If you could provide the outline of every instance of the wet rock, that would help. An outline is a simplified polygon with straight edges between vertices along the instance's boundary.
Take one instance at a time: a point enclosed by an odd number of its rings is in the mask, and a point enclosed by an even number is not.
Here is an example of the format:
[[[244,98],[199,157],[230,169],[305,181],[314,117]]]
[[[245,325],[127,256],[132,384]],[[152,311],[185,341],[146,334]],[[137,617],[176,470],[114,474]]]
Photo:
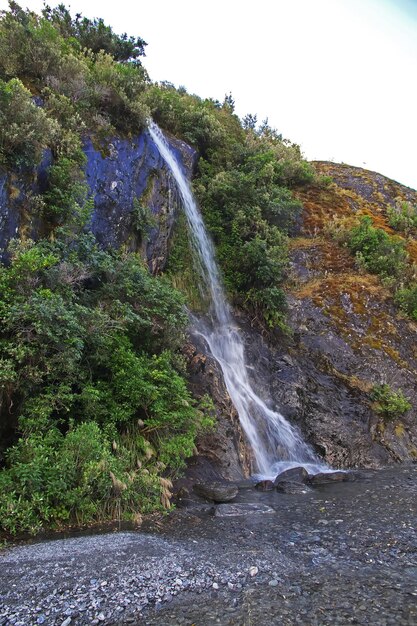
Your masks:
[[[234,504],[222,504],[216,507],[214,513],[216,517],[223,517],[244,516],[253,514],[257,514],[274,513],[274,509],[268,506],[263,504],[249,503],[238,503]]]
[[[309,480],[310,484],[314,486],[317,485],[338,482],[344,482],[349,480],[349,474],[345,472],[339,471],[334,471],[336,472],[321,473],[311,476]]]
[[[259,482],[255,485],[256,489],[263,492],[270,491],[274,490],[274,485],[273,481],[269,480],[263,480]]]
[[[278,482],[275,487],[278,492],[289,494],[301,494],[306,493],[311,490],[303,483],[284,480]]]
[[[215,502],[228,502],[234,499],[238,493],[238,489],[236,485],[228,483],[216,482],[210,482],[208,483],[198,483],[193,486],[194,491],[200,496]]]
[[[306,471],[304,467],[295,467],[297,468],[292,468],[285,471],[278,475],[274,481],[274,485],[277,486],[279,483],[284,482],[307,483],[309,479],[309,475],[307,471]]]
[[[201,338],[196,335],[192,337],[192,343],[188,343],[183,350],[187,363],[187,369],[190,387],[194,395],[199,398],[207,394],[213,399],[216,415],[216,429],[207,433],[198,439],[197,443],[198,455],[188,463],[187,476],[194,478],[193,482],[222,479],[230,481],[240,481],[251,474],[251,453],[241,426],[238,414],[230,399],[224,381],[220,366],[207,352],[207,346]]]

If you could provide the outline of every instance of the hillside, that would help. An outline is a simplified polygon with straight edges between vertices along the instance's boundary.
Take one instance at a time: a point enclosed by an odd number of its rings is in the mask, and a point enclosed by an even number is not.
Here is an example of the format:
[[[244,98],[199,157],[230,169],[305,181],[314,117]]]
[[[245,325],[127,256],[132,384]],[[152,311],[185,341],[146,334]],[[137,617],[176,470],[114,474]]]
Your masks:
[[[311,417],[317,409],[316,398],[320,399],[320,389],[327,389],[326,398],[322,397],[321,417],[330,414],[332,445],[327,432],[320,443],[326,450],[330,463],[347,465],[412,460],[416,458],[415,407],[403,413],[384,412],[373,392],[375,385],[384,385],[394,391],[402,390],[412,405],[416,407],[416,324],[401,307],[398,291],[415,276],[416,241],[413,233],[396,232],[391,226],[387,211],[403,201],[416,205],[417,193],[376,173],[349,166],[330,163],[314,163],[319,174],[332,177],[333,183],[325,190],[313,186],[297,193],[304,207],[300,236],[291,240],[292,270],[288,286],[291,304],[291,317],[294,331],[299,333],[301,350],[314,359],[317,376],[313,383],[314,391],[308,402],[314,406],[308,412],[314,424],[309,424],[310,432],[318,433],[323,427],[322,419]],[[341,224],[352,223],[363,216],[370,216],[374,227],[401,239],[409,256],[398,275],[394,268],[394,254],[390,260],[392,273],[369,272],[370,264],[361,264],[338,234]],[[384,251],[389,257],[391,252],[389,248]]]
[[[143,65],[145,42],[139,37],[119,36],[101,21],[71,16],[65,7],[45,8],[40,17],[13,2],[0,19],[0,347],[0,527],[9,534],[120,519],[141,523],[143,514],[167,509],[185,471],[186,481],[214,477],[237,480],[257,469],[219,367],[195,331],[189,314],[208,318],[211,304],[195,253],[172,174],[147,130],[150,117],[160,125],[182,170],[187,173],[213,243],[225,290],[245,344],[251,383],[271,407],[277,407],[326,463],[338,468],[375,467],[417,459],[416,323],[417,319],[417,200],[415,192],[378,174],[345,165],[305,162],[299,147],[251,114],[239,120],[230,93],[223,102],[200,98],[168,83],[152,83]],[[286,450],[273,450],[285,462]]]

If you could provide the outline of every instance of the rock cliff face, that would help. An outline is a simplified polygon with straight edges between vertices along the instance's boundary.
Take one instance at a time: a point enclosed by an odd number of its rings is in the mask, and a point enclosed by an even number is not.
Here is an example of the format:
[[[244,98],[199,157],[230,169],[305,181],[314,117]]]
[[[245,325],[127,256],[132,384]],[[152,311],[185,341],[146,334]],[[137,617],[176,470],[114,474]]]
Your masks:
[[[132,139],[115,138],[97,147],[90,138],[86,139],[84,149],[87,159],[85,170],[87,183],[94,200],[94,209],[89,226],[103,247],[119,247],[124,244],[129,250],[136,251],[140,249],[150,264],[152,272],[158,272],[163,268],[167,255],[167,247],[175,213],[175,205],[171,197],[173,187],[164,163],[146,131]],[[4,256],[10,239],[17,236],[37,238],[42,226],[39,219],[30,214],[28,210],[31,198],[45,188],[47,169],[53,160],[48,152],[37,170],[14,173],[0,172],[0,258]],[[156,218],[157,223],[150,233],[148,241],[144,244],[136,234],[133,224],[134,216],[134,203],[136,199],[149,207]],[[190,146],[174,138],[170,138],[170,144],[190,174],[195,164],[196,153]]]
[[[313,186],[298,193],[304,207],[302,230],[292,242],[292,270],[288,281],[289,301],[289,323],[295,335],[286,350],[279,348],[273,361],[275,375],[271,385],[273,395],[286,415],[299,423],[306,436],[330,464],[339,467],[367,466],[375,467],[397,461],[415,461],[417,457],[417,325],[401,315],[378,277],[359,271],[351,255],[331,238],[326,227],[335,216],[371,215],[376,225],[391,233],[386,217],[386,210],[398,197],[416,203],[416,192],[378,174],[350,166],[319,162],[314,165],[320,174],[330,175],[335,182],[325,189]],[[401,419],[385,421],[373,411],[370,395],[372,384],[388,383],[393,389],[402,389],[413,406]],[[412,260],[417,260],[415,241],[409,241],[408,251]]]
[[[84,148],[87,159],[85,173],[90,192],[94,199],[94,208],[89,227],[103,247],[116,247],[125,246],[128,250],[140,252],[154,275],[163,271],[167,260],[170,237],[178,206],[176,190],[164,163],[147,132],[143,132],[140,136],[130,139],[114,138],[105,145],[96,146],[90,138],[86,140]],[[200,473],[237,479],[248,473],[250,464],[249,452],[246,446],[237,415],[227,395],[219,369],[214,361],[204,353],[204,346],[197,348],[191,343],[185,347],[184,352],[188,365],[192,390],[198,398],[208,392],[215,400],[217,425],[216,430],[198,443],[201,453],[192,463]],[[42,231],[42,223],[30,210],[31,198],[45,189],[47,170],[52,161],[51,153],[47,153],[36,171],[14,173],[0,172],[0,259],[7,258],[7,246],[12,238],[17,237],[36,239]],[[133,221],[134,199],[150,209],[156,221],[145,242],[135,231]],[[189,145],[171,136],[168,141],[191,178],[196,163],[197,154]]]
[[[377,225],[391,232],[386,219],[386,208],[398,197],[416,202],[416,193],[378,174],[347,166],[321,162],[314,164],[319,173],[330,175],[334,182],[327,187],[313,185],[296,192],[303,203],[304,211],[299,233],[291,240],[291,270],[287,285],[289,309],[287,318],[293,337],[266,341],[257,329],[251,327],[243,315],[236,313],[244,334],[256,386],[267,400],[300,428],[304,436],[331,465],[342,468],[361,466],[377,467],[398,461],[415,461],[417,457],[417,326],[402,316],[378,278],[358,271],[351,256],[327,234],[326,225],[335,217],[363,214],[371,215]],[[101,245],[140,250],[154,274],[162,271],[166,262],[171,231],[175,216],[174,189],[167,171],[148,134],[144,133],[133,140],[116,138],[100,149],[89,140],[84,144],[87,157],[86,178],[95,201],[91,227]],[[224,386],[219,369],[194,338],[185,349],[192,389],[198,397],[208,392],[216,401],[217,429],[198,442],[199,454],[190,463],[190,476],[236,479],[249,473],[251,458],[236,414]],[[21,175],[0,174],[0,254],[4,254],[8,243],[13,236],[34,237],[41,227],[39,220],[28,218],[27,206],[31,196],[42,190],[51,156],[47,154],[36,173]],[[370,396],[371,385],[383,382],[402,389],[414,407],[400,419],[385,422],[374,412]],[[150,208],[157,220],[147,242],[143,242],[132,227],[134,199]],[[197,155],[189,146],[171,137],[170,143],[191,175]],[[407,246],[411,258],[417,261],[417,245],[412,241]]]

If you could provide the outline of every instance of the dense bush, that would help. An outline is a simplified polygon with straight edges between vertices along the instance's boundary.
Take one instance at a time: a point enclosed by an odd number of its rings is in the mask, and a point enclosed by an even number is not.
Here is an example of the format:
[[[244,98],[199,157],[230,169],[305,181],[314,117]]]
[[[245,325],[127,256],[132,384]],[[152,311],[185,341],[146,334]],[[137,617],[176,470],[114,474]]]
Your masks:
[[[405,241],[401,238],[388,235],[385,231],[372,225],[372,219],[369,217],[363,217],[359,225],[355,227],[349,232],[347,245],[352,253],[355,254],[358,263],[364,267],[368,272],[379,274],[384,277],[393,277],[400,276],[406,268],[408,257],[405,247]]]
[[[62,521],[86,521],[105,518],[116,484],[124,484],[119,504],[122,517],[155,506],[164,490],[158,477],[173,475],[193,452],[196,433],[210,423],[210,419],[196,406],[187,389],[175,351],[181,344],[186,317],[180,295],[161,279],[151,277],[138,256],[99,251],[91,235],[83,235],[69,244],[64,241],[15,244],[11,266],[0,268],[1,421],[15,419],[20,438],[6,453],[6,466],[0,473],[0,488],[4,498],[0,513],[0,525],[10,531],[36,529],[39,525]],[[79,471],[62,471],[65,464],[70,467],[74,454],[79,454]],[[84,438],[85,447],[76,452],[74,442]]]
[[[203,208],[205,219],[214,239],[228,289],[237,302],[245,304],[256,313],[258,319],[263,320],[271,327],[281,323],[285,300],[280,288],[287,268],[287,233],[293,228],[302,207],[292,196],[286,185],[296,168],[284,165],[278,154],[282,149],[280,142],[269,137],[257,137],[249,134],[239,151],[235,150],[235,161],[222,169],[205,159],[200,162],[199,175],[195,184],[196,193]]]
[[[18,79],[12,79],[7,82],[0,80],[0,164],[11,166],[32,166],[39,161],[45,148],[53,142],[58,132],[59,127],[56,121],[48,117],[44,111],[33,103],[31,94]]]
[[[355,255],[358,266],[372,273],[378,274],[382,278],[384,286],[391,290],[394,300],[401,310],[412,319],[417,320],[417,289],[415,280],[416,270],[406,249],[407,241],[399,236],[392,236],[382,229],[374,226],[371,216],[364,216],[352,227],[352,220],[348,218],[335,219],[327,225],[326,231],[341,244],[349,248],[351,252]]]
[[[194,189],[202,209],[207,226],[213,238],[227,289],[236,302],[247,307],[259,320],[270,328],[283,325],[285,298],[281,288],[287,266],[287,233],[294,227],[302,206],[293,197],[289,187],[306,183],[314,179],[312,168],[302,159],[299,147],[285,140],[265,123],[257,131],[255,125],[242,124],[234,113],[232,96],[227,96],[222,104],[212,100],[204,100],[189,94],[183,89],[175,90],[171,84],[153,85],[148,92],[147,101],[156,120],[165,128],[195,145],[201,154],[194,184]],[[187,282],[187,293],[191,292],[188,280],[183,281],[178,277],[179,255],[174,250],[175,275],[178,283]]]
[[[72,20],[67,10],[61,5],[56,9],[45,9],[42,16],[21,8],[16,2],[10,2],[10,10],[0,12],[0,78],[18,77],[45,100],[46,110],[51,110],[47,102],[50,97],[65,96],[73,107],[71,114],[79,116],[93,132],[113,133],[117,130],[126,133],[136,133],[145,126],[149,111],[142,98],[149,81],[147,74],[139,60],[144,53],[144,43],[142,39],[116,35],[101,19],[92,21],[81,17]]]
[[[96,19],[92,20],[77,14],[74,20],[64,5],[61,4],[52,9],[47,5],[42,12],[42,15],[57,28],[63,37],[74,39],[78,44],[81,49],[91,49],[95,54],[102,50],[113,57],[116,62],[134,62],[140,66],[139,58],[145,55],[146,42],[139,37],[127,36],[127,34],[119,35],[115,34],[110,26],[106,25],[102,19]]]
[[[409,317],[415,321],[417,321],[417,284],[413,281],[406,286],[399,288],[396,292],[395,296],[395,300],[398,305]]]

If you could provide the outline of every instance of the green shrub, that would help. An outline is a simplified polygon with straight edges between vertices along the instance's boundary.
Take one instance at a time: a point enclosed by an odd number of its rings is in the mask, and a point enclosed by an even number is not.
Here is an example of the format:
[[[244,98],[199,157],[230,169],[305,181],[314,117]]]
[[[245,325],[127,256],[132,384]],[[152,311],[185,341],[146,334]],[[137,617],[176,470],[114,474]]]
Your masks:
[[[128,36],[124,34],[120,36],[113,32],[112,28],[106,25],[102,19],[95,19],[93,20],[77,15],[74,20],[64,5],[61,4],[52,9],[48,5],[42,12],[43,16],[55,26],[64,37],[74,39],[78,42],[81,49],[87,48],[97,53],[101,50],[110,55],[117,61],[122,63],[133,62],[140,65],[139,57],[144,56],[145,52],[146,42],[139,37]]]
[[[0,11],[0,75],[6,78],[17,77],[38,81],[43,80],[53,72],[55,67],[59,64],[62,46],[62,40],[57,30],[46,20],[30,11],[24,10],[15,2],[9,2],[9,11]]]
[[[408,399],[404,395],[403,390],[393,391],[388,384],[380,384],[378,385],[374,385],[371,391],[371,399],[374,403],[374,408],[375,412],[381,415],[384,419],[389,420],[397,419],[407,412],[412,406]]]
[[[244,145],[235,151],[236,163],[220,168],[207,160],[200,160],[195,190],[203,210],[206,223],[213,237],[227,288],[235,301],[246,306],[258,319],[269,327],[282,326],[285,310],[285,300],[281,287],[288,267],[287,240],[286,233],[294,227],[301,210],[301,204],[293,198],[289,189],[283,185],[287,183],[290,176],[298,176],[301,172],[294,166],[286,170],[279,158],[280,151],[286,149],[278,145],[281,141],[268,134],[265,138],[249,135]]]
[[[0,80],[0,163],[11,166],[34,166],[39,162],[45,148],[53,142],[58,132],[59,127],[57,122],[47,117],[45,111],[34,104],[30,93],[17,78],[6,82]]]
[[[0,527],[10,533],[28,532],[33,534],[46,527],[56,527],[70,523],[84,524],[110,518],[129,519],[138,514],[160,506],[161,485],[157,473],[131,466],[126,449],[119,450],[95,422],[86,422],[70,428],[64,436],[56,427],[22,438],[7,454],[8,467],[0,472],[0,487],[2,494],[0,506]]]
[[[367,271],[381,275],[383,277],[396,277],[401,275],[404,271],[407,265],[408,257],[405,247],[405,240],[388,235],[385,231],[372,225],[372,219],[369,217],[363,217],[359,225],[353,228],[349,233],[347,246],[355,256],[360,266],[361,264]]]
[[[70,117],[74,122],[77,115],[92,131],[111,134],[117,131],[129,134],[138,132],[144,128],[149,111],[144,101],[144,91],[148,88],[149,78],[138,58],[144,54],[145,42],[139,38],[116,35],[102,20],[73,19],[62,4],[55,9],[45,8],[42,17],[21,8],[16,2],[10,2],[10,10],[0,12],[0,78],[18,77],[37,92],[42,91],[44,96],[57,100],[61,97],[66,97],[74,108]],[[54,108],[46,106],[50,112]]]
[[[0,266],[0,346],[1,351],[0,400],[0,424],[10,423],[13,416],[20,439],[5,452],[6,465],[0,472],[0,488],[4,496],[0,509],[0,523],[8,532],[35,531],[41,526],[88,522],[116,516],[127,518],[169,502],[165,479],[176,475],[193,453],[197,434],[213,424],[209,404],[197,405],[189,392],[175,352],[182,344],[187,318],[180,295],[165,280],[151,277],[138,256],[99,250],[92,235],[83,234],[69,242],[65,239],[14,244],[10,266]]]
[[[388,207],[387,211],[388,219],[390,226],[396,230],[408,233],[416,229],[417,227],[417,206],[413,205],[409,202],[397,199],[393,206]]]
[[[400,309],[406,313],[409,317],[415,321],[417,321],[417,285],[415,282],[411,282],[408,286],[398,289],[395,294],[395,302],[399,305]]]

